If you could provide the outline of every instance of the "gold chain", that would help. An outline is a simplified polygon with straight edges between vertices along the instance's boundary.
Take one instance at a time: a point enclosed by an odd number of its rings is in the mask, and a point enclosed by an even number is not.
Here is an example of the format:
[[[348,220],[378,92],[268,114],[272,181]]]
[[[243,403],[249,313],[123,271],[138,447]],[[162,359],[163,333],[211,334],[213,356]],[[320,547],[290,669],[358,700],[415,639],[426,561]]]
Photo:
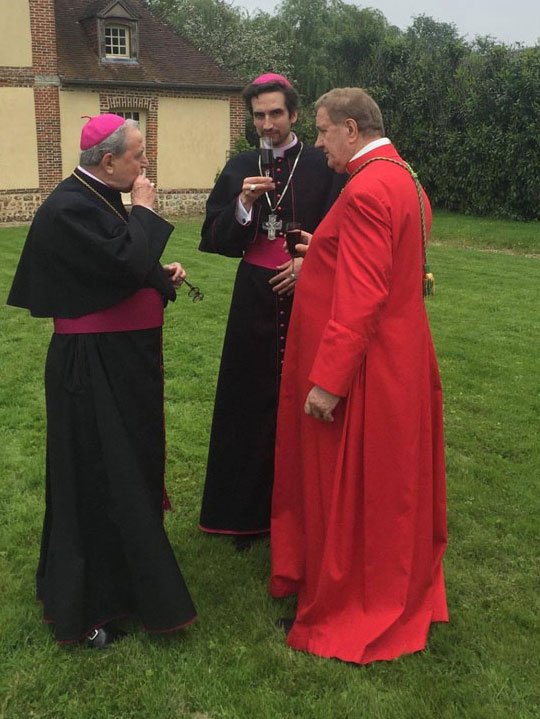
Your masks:
[[[434,278],[427,261],[427,231],[425,215],[425,209],[422,188],[417,174],[408,163],[398,161],[392,158],[381,156],[371,158],[359,166],[349,177],[346,184],[348,184],[360,171],[373,162],[380,160],[390,162],[403,168],[409,173],[415,184],[419,200],[421,219],[423,260],[424,265],[423,282],[423,292],[424,296],[431,296],[434,292]]]
[[[128,221],[105,197],[89,184],[74,172],[72,172],[72,176],[73,176],[78,180],[92,192],[102,200],[124,223],[128,224]]]

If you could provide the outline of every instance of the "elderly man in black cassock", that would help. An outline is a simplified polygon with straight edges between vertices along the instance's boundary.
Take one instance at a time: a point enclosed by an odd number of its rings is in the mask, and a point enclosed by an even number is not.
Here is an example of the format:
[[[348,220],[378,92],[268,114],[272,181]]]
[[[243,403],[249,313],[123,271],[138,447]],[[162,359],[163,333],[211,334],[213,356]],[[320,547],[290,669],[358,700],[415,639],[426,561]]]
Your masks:
[[[202,531],[234,536],[238,550],[247,549],[253,540],[268,533],[274,468],[274,448],[278,391],[294,288],[303,259],[292,259],[284,248],[287,222],[300,222],[303,230],[313,232],[338,194],[344,180],[328,169],[324,153],[300,141],[291,130],[298,114],[298,95],[286,77],[270,73],[257,78],[244,89],[243,95],[263,149],[241,152],[227,163],[208,199],[200,246],[201,251],[242,258],[237,271],[226,332],[217,387],[200,524]],[[264,151],[270,151],[273,167],[265,172]]]
[[[82,129],[80,166],[58,186],[38,210],[27,238],[7,303],[28,309],[34,317],[53,317],[54,329],[47,356],[45,374],[47,421],[46,507],[37,577],[37,597],[43,603],[44,621],[52,623],[58,643],[84,642],[90,647],[105,648],[124,634],[113,621],[129,615],[139,619],[148,632],[172,632],[196,619],[196,612],[164,529],[164,432],[162,354],[163,309],[186,275],[179,262],[161,266],[159,261],[173,227],[153,211],[157,192],[143,173],[148,164],[138,124],[108,113],[91,119]],[[127,214],[119,193],[132,191],[132,212]]]

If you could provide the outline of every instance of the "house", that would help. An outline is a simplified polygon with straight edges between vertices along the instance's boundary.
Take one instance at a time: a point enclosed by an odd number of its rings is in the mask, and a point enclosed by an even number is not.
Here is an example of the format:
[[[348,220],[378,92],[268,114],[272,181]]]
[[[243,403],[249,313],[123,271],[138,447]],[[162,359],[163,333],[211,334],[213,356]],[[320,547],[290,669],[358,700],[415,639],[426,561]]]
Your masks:
[[[0,222],[29,220],[46,196],[77,165],[80,131],[86,120],[80,116],[112,112],[138,120],[145,139],[150,166],[147,174],[157,185],[159,209],[170,215],[201,211],[217,172],[224,166],[227,155],[244,131],[245,114],[240,92],[243,82],[205,56],[149,11],[143,0],[0,0],[0,12],[4,33],[0,49]]]

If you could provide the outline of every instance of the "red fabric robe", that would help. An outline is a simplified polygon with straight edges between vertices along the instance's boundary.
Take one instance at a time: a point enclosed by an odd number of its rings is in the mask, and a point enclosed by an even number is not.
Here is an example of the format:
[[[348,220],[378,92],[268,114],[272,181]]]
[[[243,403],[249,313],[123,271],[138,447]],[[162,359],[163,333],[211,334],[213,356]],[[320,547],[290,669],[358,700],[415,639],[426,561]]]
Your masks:
[[[281,387],[272,516],[272,571],[270,590],[275,597],[298,594],[296,621],[287,639],[290,647],[362,664],[424,649],[432,621],[448,621],[442,563],[447,541],[445,479],[441,385],[422,293],[423,257],[419,197],[409,172],[387,161],[374,161],[354,177],[316,230],[296,287]],[[334,411],[334,423],[324,423],[304,414],[304,401],[313,384],[342,397]],[[400,159],[392,145],[377,148],[349,164],[349,173],[372,157],[383,156]],[[428,228],[431,220],[430,206],[425,196]]]

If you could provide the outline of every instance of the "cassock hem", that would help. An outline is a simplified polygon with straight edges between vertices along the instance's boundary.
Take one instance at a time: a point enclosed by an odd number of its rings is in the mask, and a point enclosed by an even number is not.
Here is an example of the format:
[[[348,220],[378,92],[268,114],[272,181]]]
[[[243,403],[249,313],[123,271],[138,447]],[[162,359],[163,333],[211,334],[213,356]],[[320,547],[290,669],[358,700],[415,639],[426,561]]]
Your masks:
[[[75,639],[56,639],[56,643],[62,645],[69,645],[78,643],[85,639],[91,632],[112,622],[124,619],[137,619],[138,615],[127,613],[114,616],[93,625],[81,636]],[[196,614],[184,623],[168,628],[164,628],[152,629],[142,624],[144,631],[150,634],[162,634],[174,632],[188,626],[198,619],[198,615]],[[43,623],[50,624],[55,624],[54,620],[49,618],[43,617]]]
[[[144,630],[148,633],[153,634],[162,634],[171,633],[182,629],[190,625],[195,622],[198,618],[197,613],[195,615],[185,622],[176,626],[169,628],[151,629],[143,625]]]
[[[270,532],[270,527],[263,529],[238,530],[220,529],[215,529],[209,528],[199,524],[198,527],[203,532],[211,534],[232,535],[255,535],[262,534]]]
[[[385,661],[394,661],[405,655],[417,653],[425,650],[427,646],[431,625],[435,623],[447,623],[449,620],[432,620],[427,629],[425,636],[416,641],[412,641],[406,646],[375,650],[371,649],[368,643],[361,652],[353,652],[337,649],[330,646],[334,642],[326,642],[322,640],[310,640],[310,632],[296,629],[294,625],[287,638],[287,645],[295,650],[304,651],[322,658],[333,659],[365,666],[374,662]],[[299,639],[294,634],[300,634]]]

